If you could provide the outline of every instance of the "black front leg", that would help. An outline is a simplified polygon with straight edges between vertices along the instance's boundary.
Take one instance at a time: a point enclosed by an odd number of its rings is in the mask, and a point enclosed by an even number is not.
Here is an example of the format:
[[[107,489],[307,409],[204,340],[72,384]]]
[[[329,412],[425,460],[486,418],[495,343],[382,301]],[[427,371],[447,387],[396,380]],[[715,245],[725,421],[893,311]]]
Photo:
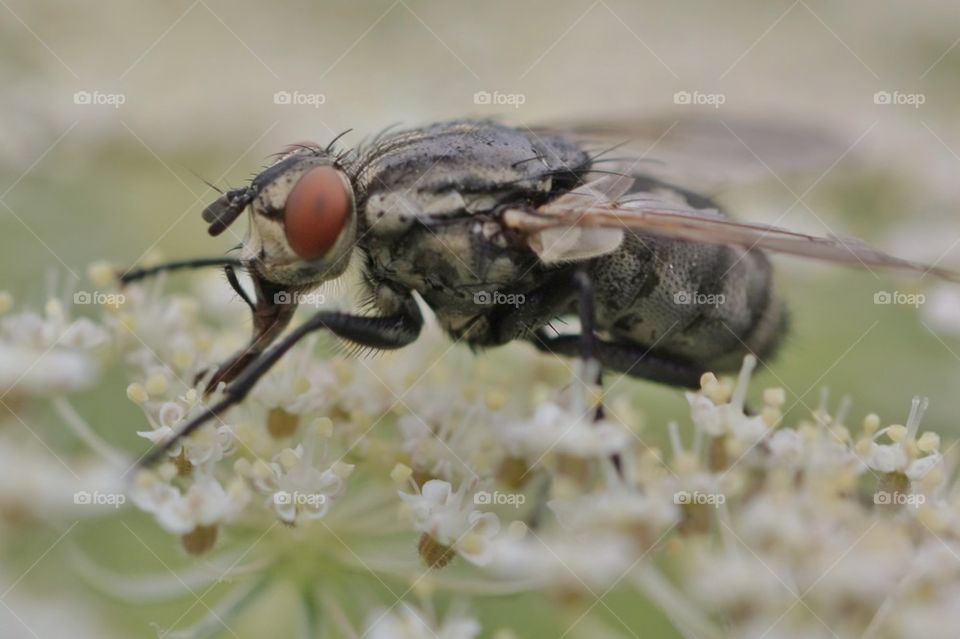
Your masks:
[[[378,317],[368,317],[330,311],[318,312],[248,364],[225,389],[223,398],[193,418],[177,432],[175,436],[150,452],[141,462],[142,467],[156,462],[178,441],[206,423],[222,414],[231,407],[243,401],[259,380],[298,342],[313,331],[325,329],[344,339],[363,345],[379,349],[396,349],[410,344],[418,337],[423,321],[413,297],[403,304],[400,311],[394,315]]]

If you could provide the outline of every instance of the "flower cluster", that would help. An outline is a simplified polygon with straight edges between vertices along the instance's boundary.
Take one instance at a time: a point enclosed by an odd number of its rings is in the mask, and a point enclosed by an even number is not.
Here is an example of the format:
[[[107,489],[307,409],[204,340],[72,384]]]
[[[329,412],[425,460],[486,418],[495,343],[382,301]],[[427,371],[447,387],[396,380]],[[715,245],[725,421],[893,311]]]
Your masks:
[[[205,373],[244,344],[247,335],[228,298],[210,292],[217,279],[196,278],[197,295],[172,295],[158,282],[126,288],[124,303],[75,319],[61,299],[48,302],[43,313],[12,312],[10,298],[0,295],[0,384],[25,401],[51,401],[60,419],[106,463],[83,462],[98,486],[125,484],[130,505],[149,514],[193,560],[225,568],[197,575],[194,583],[229,581],[231,590],[209,617],[181,634],[200,637],[212,624],[234,624],[265,592],[282,583],[297,590],[311,637],[325,627],[338,636],[465,638],[488,632],[514,637],[495,617],[473,617],[464,605],[481,596],[528,592],[558,612],[538,627],[538,634],[594,631],[618,615],[591,615],[611,590],[632,592],[660,608],[684,637],[953,636],[960,592],[960,497],[938,435],[920,430],[926,402],[916,398],[904,424],[883,425],[877,415],[866,415],[855,428],[846,400],[831,412],[827,396],[792,427],[784,389],[769,389],[748,401],[748,386],[756,360],[748,356],[737,379],[703,375],[700,391],[687,393],[691,419],[652,429],[626,386],[606,394],[596,384],[596,364],[542,356],[523,345],[476,359],[428,326],[417,344],[372,360],[329,354],[337,345],[321,334],[294,348],[244,402],[183,440],[156,467],[137,471],[135,454],[118,450],[119,429],[137,432],[150,446],[166,441],[221,393],[204,396]],[[142,417],[117,424],[88,424],[65,394],[87,388],[112,367],[128,375],[127,397]],[[83,558],[80,573],[117,597],[136,598],[138,592],[178,588],[160,576],[117,575]],[[61,493],[67,483],[54,469],[44,475],[50,491]],[[14,499],[0,488],[0,507]],[[20,444],[6,440],[1,455]]]

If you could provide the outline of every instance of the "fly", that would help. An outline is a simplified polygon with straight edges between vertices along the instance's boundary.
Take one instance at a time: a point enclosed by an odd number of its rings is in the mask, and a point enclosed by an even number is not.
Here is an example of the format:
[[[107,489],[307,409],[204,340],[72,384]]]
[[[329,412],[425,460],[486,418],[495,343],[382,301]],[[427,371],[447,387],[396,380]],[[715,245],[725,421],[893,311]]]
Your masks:
[[[703,372],[733,370],[747,353],[769,357],[785,332],[787,314],[766,253],[777,252],[860,266],[900,269],[960,281],[956,273],[892,257],[856,240],[810,236],[776,227],[732,220],[709,198],[653,176],[639,156],[610,158],[587,151],[583,129],[519,129],[488,121],[454,121],[383,135],[350,151],[311,145],[291,146],[246,186],[225,193],[203,211],[210,235],[220,235],[247,211],[250,223],[237,258],[216,258],[179,262],[126,273],[120,278],[127,283],[161,271],[206,266],[223,266],[229,282],[253,313],[253,334],[248,345],[209,375],[207,393],[223,385],[223,395],[144,460],[156,462],[175,442],[243,400],[260,378],[304,336],[323,329],[350,343],[373,349],[400,349],[416,340],[424,323],[415,296],[424,300],[448,335],[479,350],[523,339],[545,352],[597,361],[601,368],[675,386],[696,387]],[[371,316],[322,309],[284,336],[302,294],[341,276],[353,258],[363,266],[360,285],[374,312]],[[550,321],[572,315],[580,317],[580,334],[560,335],[549,332]],[[252,299],[237,281],[236,269],[247,271],[253,283]]]

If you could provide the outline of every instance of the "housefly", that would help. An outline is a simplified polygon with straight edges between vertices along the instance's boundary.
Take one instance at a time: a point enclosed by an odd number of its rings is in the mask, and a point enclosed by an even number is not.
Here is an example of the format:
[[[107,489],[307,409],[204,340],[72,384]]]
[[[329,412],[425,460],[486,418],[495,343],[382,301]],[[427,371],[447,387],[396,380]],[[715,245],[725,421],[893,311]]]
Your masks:
[[[417,296],[432,310],[444,332],[478,350],[523,339],[552,354],[587,357],[608,370],[672,385],[695,388],[703,372],[730,370],[748,353],[769,357],[785,332],[786,310],[773,280],[769,251],[861,266],[900,269],[957,279],[952,272],[896,258],[854,240],[810,236],[776,227],[731,220],[712,199],[656,176],[640,156],[610,157],[587,149],[590,136],[624,135],[617,129],[590,127],[528,129],[487,121],[462,120],[381,135],[350,150],[306,144],[289,147],[246,186],[227,191],[202,212],[211,235],[220,235],[246,211],[250,222],[237,259],[218,258],[181,262],[124,274],[127,283],[162,270],[213,265],[224,266],[228,280],[253,311],[253,335],[248,345],[209,375],[208,392],[224,384],[222,395],[146,459],[154,462],[179,439],[242,400],[262,376],[302,337],[323,329],[352,344],[375,349],[398,349],[416,340],[423,323]],[[360,283],[373,311],[370,315],[320,309],[283,337],[302,294],[342,275],[353,258],[363,267]],[[580,334],[550,334],[550,321],[570,315],[580,316]],[[244,269],[253,281],[253,298],[238,283],[236,268]]]

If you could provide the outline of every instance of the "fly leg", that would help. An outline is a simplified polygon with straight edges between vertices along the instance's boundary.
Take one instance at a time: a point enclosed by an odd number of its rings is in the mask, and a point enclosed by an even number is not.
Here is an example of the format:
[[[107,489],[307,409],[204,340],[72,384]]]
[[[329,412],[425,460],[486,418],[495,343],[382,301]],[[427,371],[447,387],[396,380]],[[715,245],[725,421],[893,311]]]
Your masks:
[[[256,313],[256,306],[254,302],[240,284],[236,274],[235,265],[231,264],[224,265],[224,272],[228,282],[236,294],[245,302],[252,312]]]
[[[591,381],[598,387],[602,387],[602,364],[597,358],[598,351],[597,347],[598,343],[595,331],[595,308],[594,293],[592,281],[585,269],[580,268],[573,275],[573,281],[578,293],[578,308],[581,327],[578,343],[580,357],[584,364],[586,371],[593,373],[594,377]],[[602,403],[598,403],[594,415],[595,420],[603,419],[604,411]]]
[[[243,265],[241,259],[229,257],[212,257],[170,262],[147,268],[132,269],[120,275],[121,284],[127,284],[166,272],[209,267],[222,267],[228,282],[235,292],[249,307],[253,320],[253,336],[248,346],[219,366],[205,388],[209,393],[221,382],[229,382],[259,356],[270,343],[274,341],[289,323],[296,309],[296,297],[293,292],[279,285],[264,279],[251,272],[255,295],[252,300],[240,283],[235,270]],[[208,371],[201,371],[196,379],[204,377]]]
[[[241,259],[231,257],[212,257],[168,262],[151,267],[143,268],[131,268],[120,274],[118,278],[123,285],[151,277],[164,272],[211,267],[241,267]]]
[[[141,466],[148,466],[156,463],[177,442],[211,420],[217,418],[233,406],[243,401],[259,380],[297,343],[312,332],[325,328],[339,337],[359,344],[379,349],[396,349],[410,344],[418,337],[423,321],[415,302],[411,296],[396,314],[378,317],[361,316],[331,311],[320,311],[278,341],[271,348],[260,354],[244,368],[224,390],[224,396],[188,421],[173,437],[151,451],[141,462]]]
[[[596,360],[602,368],[620,372],[639,378],[670,385],[692,388],[698,388],[701,375],[705,372],[702,366],[687,360],[653,353],[650,348],[638,344],[601,340],[595,334],[595,308],[592,281],[585,269],[579,269],[572,276],[573,283],[578,292],[578,307],[582,329],[579,335],[550,335],[543,329],[539,329],[530,340],[539,350],[569,357],[582,357],[585,361]]]
[[[297,294],[283,286],[264,279],[251,273],[255,295],[254,300],[250,298],[238,281],[233,265],[224,266],[226,278],[233,289],[250,308],[252,316],[253,334],[249,343],[245,348],[220,365],[207,384],[205,390],[208,394],[222,382],[229,383],[263,353],[266,348],[280,335],[290,322],[297,308]],[[207,372],[201,372],[198,378],[204,377]]]
[[[692,362],[652,353],[649,348],[629,343],[594,340],[594,353],[597,359],[604,368],[658,383],[694,389],[699,388],[699,379],[706,370]],[[531,341],[539,350],[565,356],[572,357],[580,355],[583,349],[583,336],[571,335],[551,336],[540,330]]]

